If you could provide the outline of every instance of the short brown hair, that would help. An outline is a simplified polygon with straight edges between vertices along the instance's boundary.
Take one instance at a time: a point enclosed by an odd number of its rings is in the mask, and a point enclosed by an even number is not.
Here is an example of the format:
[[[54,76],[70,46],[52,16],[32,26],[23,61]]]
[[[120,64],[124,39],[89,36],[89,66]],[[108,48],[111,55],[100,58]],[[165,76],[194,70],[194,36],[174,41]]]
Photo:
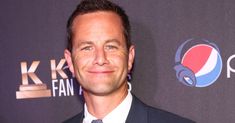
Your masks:
[[[123,28],[124,29],[123,32],[126,42],[126,45],[128,49],[129,49],[132,43],[131,44],[131,40],[130,31],[131,29],[128,17],[123,9],[119,6],[107,0],[82,0],[80,4],[78,4],[76,9],[73,12],[69,18],[67,24],[67,48],[71,53],[72,49],[72,44],[73,36],[72,27],[74,19],[78,16],[81,15],[98,11],[110,11],[115,13],[119,16],[120,16],[122,22]]]

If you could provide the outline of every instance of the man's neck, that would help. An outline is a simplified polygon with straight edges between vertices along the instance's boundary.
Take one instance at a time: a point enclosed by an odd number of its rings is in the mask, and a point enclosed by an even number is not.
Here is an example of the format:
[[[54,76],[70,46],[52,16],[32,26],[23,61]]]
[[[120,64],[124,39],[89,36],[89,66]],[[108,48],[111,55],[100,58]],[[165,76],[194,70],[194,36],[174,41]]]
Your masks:
[[[88,111],[90,111],[88,112],[97,118],[100,119],[102,119],[109,113],[114,109],[124,100],[128,93],[128,88],[126,83],[125,86],[121,87],[119,90],[112,93],[108,95],[103,96],[99,96],[89,93],[85,91],[84,92],[84,96]]]

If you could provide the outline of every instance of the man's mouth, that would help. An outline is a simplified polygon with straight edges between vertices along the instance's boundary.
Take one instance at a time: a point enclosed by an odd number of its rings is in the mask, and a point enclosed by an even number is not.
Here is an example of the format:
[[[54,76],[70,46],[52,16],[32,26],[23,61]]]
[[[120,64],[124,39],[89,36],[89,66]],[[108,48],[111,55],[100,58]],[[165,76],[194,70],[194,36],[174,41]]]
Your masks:
[[[87,72],[90,72],[88,73],[97,74],[107,74],[115,72],[112,70],[92,70]]]

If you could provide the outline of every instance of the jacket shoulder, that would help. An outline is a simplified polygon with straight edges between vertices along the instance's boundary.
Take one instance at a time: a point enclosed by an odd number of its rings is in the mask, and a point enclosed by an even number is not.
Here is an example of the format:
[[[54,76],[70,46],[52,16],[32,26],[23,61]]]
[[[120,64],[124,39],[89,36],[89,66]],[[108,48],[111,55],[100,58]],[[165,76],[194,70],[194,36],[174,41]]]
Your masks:
[[[149,106],[146,107],[148,113],[147,117],[148,116],[149,123],[155,123],[157,121],[161,123],[196,123],[193,121],[188,119],[172,113],[161,109],[156,108]]]
[[[144,103],[140,100],[137,97],[133,96],[132,107],[131,107],[127,121],[127,123],[144,123],[142,122],[149,123],[157,123],[155,122],[162,123],[195,123],[195,122],[183,117],[177,115],[167,111],[160,109],[152,107]]]

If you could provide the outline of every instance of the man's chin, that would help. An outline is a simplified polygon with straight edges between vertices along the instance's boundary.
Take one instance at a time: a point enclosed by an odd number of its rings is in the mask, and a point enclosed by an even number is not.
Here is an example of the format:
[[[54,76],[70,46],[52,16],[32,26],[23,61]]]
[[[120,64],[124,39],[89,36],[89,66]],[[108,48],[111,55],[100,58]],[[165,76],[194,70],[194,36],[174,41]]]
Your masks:
[[[84,90],[85,92],[98,96],[105,96],[113,93],[116,89],[113,87],[108,86],[106,85],[107,86],[103,85],[96,86],[98,85],[94,86],[91,88],[88,87],[87,90],[85,87]]]
[[[112,91],[96,90],[86,90],[87,93],[97,96],[105,96],[110,95]]]

